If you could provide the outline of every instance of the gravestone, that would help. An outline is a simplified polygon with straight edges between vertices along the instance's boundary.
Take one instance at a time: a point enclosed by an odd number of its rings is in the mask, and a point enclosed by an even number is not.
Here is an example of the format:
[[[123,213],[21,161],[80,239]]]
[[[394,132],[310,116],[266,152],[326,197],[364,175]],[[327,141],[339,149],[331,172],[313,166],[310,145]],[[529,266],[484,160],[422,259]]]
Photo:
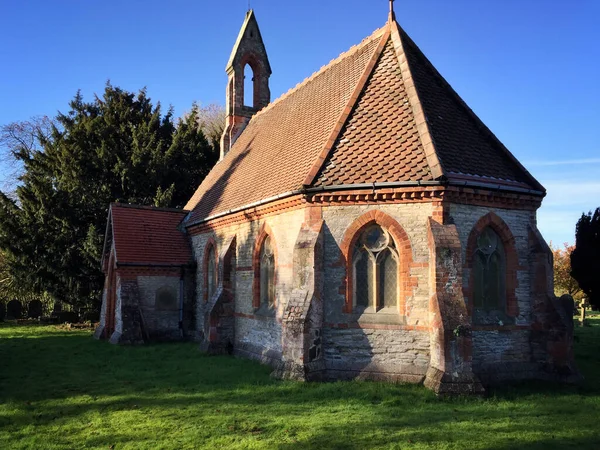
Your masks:
[[[10,320],[19,319],[22,317],[22,313],[23,309],[21,302],[17,300],[12,300],[8,303],[7,308],[6,317]]]
[[[42,316],[43,310],[43,305],[41,301],[39,300],[33,300],[29,303],[28,308],[28,317],[31,318],[38,318]]]

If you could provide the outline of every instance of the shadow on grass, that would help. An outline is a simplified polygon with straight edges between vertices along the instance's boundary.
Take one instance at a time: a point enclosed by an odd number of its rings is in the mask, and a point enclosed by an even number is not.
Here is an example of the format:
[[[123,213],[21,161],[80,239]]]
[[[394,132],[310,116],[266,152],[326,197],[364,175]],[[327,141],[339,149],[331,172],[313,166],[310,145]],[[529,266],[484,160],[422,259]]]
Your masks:
[[[0,328],[0,402],[9,408],[0,417],[0,430],[51,429],[109,421],[102,432],[86,434],[82,439],[86,446],[128,445],[153,447],[158,436],[167,436],[167,449],[187,446],[228,447],[262,446],[270,448],[338,448],[351,449],[384,447],[457,448],[483,448],[498,450],[517,448],[598,448],[597,418],[600,414],[600,397],[598,383],[599,356],[589,348],[595,335],[582,336],[578,354],[590,356],[582,366],[587,376],[585,385],[577,387],[546,383],[525,383],[493,389],[489,398],[439,399],[421,386],[363,382],[313,383],[282,382],[269,378],[270,369],[250,361],[228,357],[208,357],[199,353],[195,344],[164,344],[141,347],[119,347],[93,340],[88,332],[71,332],[45,328],[12,329]],[[135,427],[151,419],[152,434]],[[73,445],[66,435],[57,437],[63,446]]]

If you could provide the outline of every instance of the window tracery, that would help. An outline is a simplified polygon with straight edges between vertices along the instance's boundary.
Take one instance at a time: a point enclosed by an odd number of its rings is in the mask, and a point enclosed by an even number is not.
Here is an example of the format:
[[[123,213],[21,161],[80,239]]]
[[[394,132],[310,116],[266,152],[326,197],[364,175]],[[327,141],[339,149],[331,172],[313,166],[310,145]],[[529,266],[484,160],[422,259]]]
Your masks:
[[[399,258],[395,243],[389,232],[377,225],[371,225],[358,238],[354,247],[353,265],[354,295],[354,310],[393,310],[397,308],[399,295],[398,282],[398,276]]]
[[[473,296],[474,306],[477,310],[486,311],[504,311],[506,308],[506,291],[505,287],[506,271],[506,259],[504,247],[501,239],[498,235],[489,225],[481,233],[478,237],[474,258],[473,274],[474,280],[474,289]]]

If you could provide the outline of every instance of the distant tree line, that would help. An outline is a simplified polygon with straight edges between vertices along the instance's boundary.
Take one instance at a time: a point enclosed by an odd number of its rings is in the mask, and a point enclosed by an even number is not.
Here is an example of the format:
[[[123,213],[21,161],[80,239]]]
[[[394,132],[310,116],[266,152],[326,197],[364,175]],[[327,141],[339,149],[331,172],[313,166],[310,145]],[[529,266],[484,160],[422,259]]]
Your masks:
[[[0,145],[4,162],[11,170],[0,195],[0,297],[48,296],[78,307],[98,307],[103,283],[100,262],[108,209],[111,201],[168,207],[182,207],[218,159],[218,144],[223,108],[212,106],[203,109],[195,105],[180,120],[174,120],[172,108],[163,113],[160,103],[153,105],[145,90],[133,94],[107,83],[102,95],[87,103],[79,92],[69,104],[70,110],[53,118],[37,117],[29,121],[6,124],[0,131]]]
[[[571,274],[585,294],[590,305],[596,310],[600,309],[600,208],[596,208],[595,212],[584,213],[576,224],[576,239],[575,248],[571,254]]]

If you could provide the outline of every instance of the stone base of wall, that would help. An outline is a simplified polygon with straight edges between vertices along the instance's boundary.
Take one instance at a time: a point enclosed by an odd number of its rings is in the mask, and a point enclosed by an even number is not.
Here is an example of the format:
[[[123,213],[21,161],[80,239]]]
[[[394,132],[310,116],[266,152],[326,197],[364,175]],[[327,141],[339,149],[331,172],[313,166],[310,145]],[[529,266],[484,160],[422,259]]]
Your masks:
[[[232,353],[236,356],[255,360],[275,368],[282,364],[282,353],[269,349],[264,349],[263,347],[246,342],[237,342]]]
[[[576,369],[570,369],[566,367],[562,367],[559,369],[552,365],[533,362],[508,362],[506,363],[488,364],[478,367],[476,373],[484,385],[495,385],[510,382],[527,381],[536,380],[574,384],[582,381],[582,377]]]
[[[462,374],[450,375],[439,369],[430,366],[427,372],[424,382],[424,386],[433,391],[438,395],[443,396],[468,395],[483,395],[485,391],[482,384],[477,377],[472,374]]]

